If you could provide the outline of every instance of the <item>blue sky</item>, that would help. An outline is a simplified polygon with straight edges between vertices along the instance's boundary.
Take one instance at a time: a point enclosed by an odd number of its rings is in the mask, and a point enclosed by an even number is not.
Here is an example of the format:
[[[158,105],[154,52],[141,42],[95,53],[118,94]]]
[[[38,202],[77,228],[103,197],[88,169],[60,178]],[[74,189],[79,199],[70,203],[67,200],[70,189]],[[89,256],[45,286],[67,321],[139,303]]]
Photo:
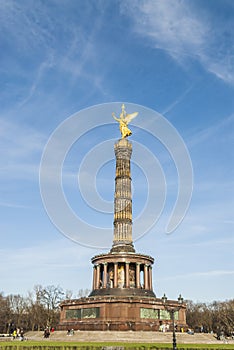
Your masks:
[[[53,284],[72,291],[74,297],[82,287],[91,289],[92,279],[91,257],[106,250],[81,246],[61,234],[50,220],[43,205],[40,193],[39,176],[40,163],[44,148],[53,131],[70,117],[93,106],[116,102],[114,113],[119,114],[122,102],[126,102],[129,112],[135,112],[137,104],[161,114],[176,129],[186,145],[192,161],[194,175],[192,200],[186,215],[180,226],[171,234],[165,234],[165,226],[175,201],[177,190],[176,167],[170,156],[158,141],[136,125],[132,126],[133,149],[137,149],[137,143],[145,145],[158,160],[166,179],[167,191],[165,206],[158,221],[152,229],[135,242],[135,248],[139,252],[151,255],[156,259],[153,270],[154,290],[159,298],[165,291],[169,298],[176,298],[180,292],[186,299],[197,301],[223,300],[233,298],[234,283],[233,234],[234,189],[233,185],[234,75],[234,4],[232,0],[180,1],[173,0],[77,1],[73,0],[27,1],[0,0],[0,106],[1,198],[0,290],[6,295],[19,293],[25,295],[38,283],[44,286]],[[97,115],[95,121],[99,126],[83,135],[71,148],[64,163],[63,176],[63,187],[68,202],[76,214],[84,221],[95,226],[112,229],[113,215],[109,212],[99,212],[91,208],[82,197],[77,178],[82,161],[90,151],[99,149],[96,145],[111,139],[107,147],[112,153],[114,143],[119,137],[118,125],[114,123],[110,112],[110,125],[102,126],[102,116]],[[90,181],[95,181],[98,195],[111,207],[114,188],[114,153],[105,161],[105,157],[97,152],[94,159],[102,165],[92,180],[92,172],[83,179],[83,189],[88,192]],[[134,163],[132,167],[134,220],[143,212],[148,190],[155,195],[155,207],[160,193],[156,171],[155,182],[147,190],[147,175],[139,165]],[[140,112],[137,118],[142,125],[151,124]],[[77,123],[77,136],[81,132]],[[86,230],[80,234],[86,238]],[[89,194],[92,201],[92,190]]]

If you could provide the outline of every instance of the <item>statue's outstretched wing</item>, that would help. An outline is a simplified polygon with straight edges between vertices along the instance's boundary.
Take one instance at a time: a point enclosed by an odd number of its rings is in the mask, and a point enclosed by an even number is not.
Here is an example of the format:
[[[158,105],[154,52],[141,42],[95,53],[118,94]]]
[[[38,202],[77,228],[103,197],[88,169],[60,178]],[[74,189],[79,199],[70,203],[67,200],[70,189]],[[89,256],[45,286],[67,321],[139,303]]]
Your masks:
[[[133,112],[135,113],[127,114],[126,117],[125,116],[124,120],[126,123],[127,124],[138,115],[138,112]]]

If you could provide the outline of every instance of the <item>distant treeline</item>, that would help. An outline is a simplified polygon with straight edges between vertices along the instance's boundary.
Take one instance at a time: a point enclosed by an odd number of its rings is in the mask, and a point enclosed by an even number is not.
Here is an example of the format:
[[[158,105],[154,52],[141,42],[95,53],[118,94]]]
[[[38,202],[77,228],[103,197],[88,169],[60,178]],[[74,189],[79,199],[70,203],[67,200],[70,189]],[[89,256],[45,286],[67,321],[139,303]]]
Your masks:
[[[26,331],[43,330],[46,326],[56,328],[59,322],[60,311],[59,306],[61,300],[74,298],[72,291],[65,291],[59,286],[46,286],[37,285],[33,289],[26,297],[19,295],[10,295],[6,296],[0,292],[0,334],[6,333],[10,334],[18,327],[22,328]],[[196,332],[211,332],[218,333],[222,332],[226,335],[231,335],[234,330],[234,299],[226,301],[215,301],[211,303],[195,303],[191,301],[187,301],[187,325]],[[90,292],[88,289],[80,289],[75,297],[76,298],[88,296]]]
[[[2,291],[0,294],[0,334],[12,334],[17,327],[22,328],[26,331],[31,330],[44,330],[47,326],[56,328],[59,322],[59,318],[60,312],[59,305],[62,300],[72,298],[72,291],[65,291],[59,286],[53,286],[53,285],[44,287],[40,285],[36,285],[33,289],[33,291],[28,293],[27,297],[17,294],[15,295],[11,294],[6,297]],[[82,289],[77,292],[76,298],[87,296],[91,292],[87,289]]]
[[[234,334],[234,299],[226,301],[215,301],[211,303],[194,303],[191,301],[187,301],[187,324],[197,332],[214,332],[218,334],[223,333],[227,336]]]

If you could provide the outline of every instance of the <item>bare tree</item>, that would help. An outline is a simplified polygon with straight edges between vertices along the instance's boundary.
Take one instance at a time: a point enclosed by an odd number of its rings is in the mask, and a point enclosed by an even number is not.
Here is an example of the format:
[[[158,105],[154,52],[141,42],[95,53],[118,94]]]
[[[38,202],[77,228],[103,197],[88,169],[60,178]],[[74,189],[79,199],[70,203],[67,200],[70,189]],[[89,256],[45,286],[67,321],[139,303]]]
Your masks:
[[[191,301],[187,301],[187,314],[186,316],[188,325],[196,331],[203,331],[208,332],[213,331],[218,334],[218,333],[222,332],[227,335],[229,335],[233,332],[234,326],[234,300],[228,300],[230,301],[220,302],[215,301],[212,303],[194,303]]]
[[[51,285],[46,287],[39,286],[35,286],[36,295],[36,299],[39,304],[43,305],[46,311],[47,317],[46,326],[50,326],[53,324],[58,323],[59,315],[59,304],[64,297],[64,293],[61,287],[59,286],[55,286]]]
[[[12,321],[11,319],[12,317],[11,310],[8,303],[7,298],[4,297],[3,293],[0,293],[0,333],[9,333],[9,331],[10,325]]]
[[[231,334],[233,332],[234,328],[234,300],[229,300],[231,301],[221,302],[213,302],[211,305],[211,309],[213,317],[213,327],[216,332],[223,331],[227,334]]]
[[[78,291],[78,295],[77,293],[78,298],[82,297],[86,297],[90,294],[90,290],[86,288],[87,289],[81,289]]]
[[[34,292],[29,292],[27,299],[27,305],[28,325],[28,329],[29,329],[33,330],[31,331],[44,329],[47,321],[47,316],[45,308],[35,296]]]
[[[13,324],[14,322],[14,327],[25,327],[26,309],[26,301],[24,297],[18,294],[16,295],[9,294],[11,295],[7,296],[7,300],[9,307],[11,311],[12,319]]]
[[[66,290],[65,297],[65,299],[71,299],[73,294],[74,293],[70,290]]]

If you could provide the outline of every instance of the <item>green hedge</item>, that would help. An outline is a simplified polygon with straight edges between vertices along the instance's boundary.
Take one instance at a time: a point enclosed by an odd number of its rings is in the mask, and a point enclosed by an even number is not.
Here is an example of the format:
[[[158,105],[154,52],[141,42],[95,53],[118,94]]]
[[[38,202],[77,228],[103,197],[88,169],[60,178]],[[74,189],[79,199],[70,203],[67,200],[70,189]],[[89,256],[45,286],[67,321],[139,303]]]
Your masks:
[[[0,343],[0,350],[172,350],[172,346],[167,344],[159,344],[151,345],[153,344],[139,345],[140,346],[134,345],[90,345],[68,344],[70,343],[62,344],[43,344],[39,343],[37,344],[29,342],[22,343],[19,342],[18,344]],[[233,344],[224,344],[211,344],[210,345],[204,344],[181,344],[177,346],[178,350],[215,350],[234,349]]]

